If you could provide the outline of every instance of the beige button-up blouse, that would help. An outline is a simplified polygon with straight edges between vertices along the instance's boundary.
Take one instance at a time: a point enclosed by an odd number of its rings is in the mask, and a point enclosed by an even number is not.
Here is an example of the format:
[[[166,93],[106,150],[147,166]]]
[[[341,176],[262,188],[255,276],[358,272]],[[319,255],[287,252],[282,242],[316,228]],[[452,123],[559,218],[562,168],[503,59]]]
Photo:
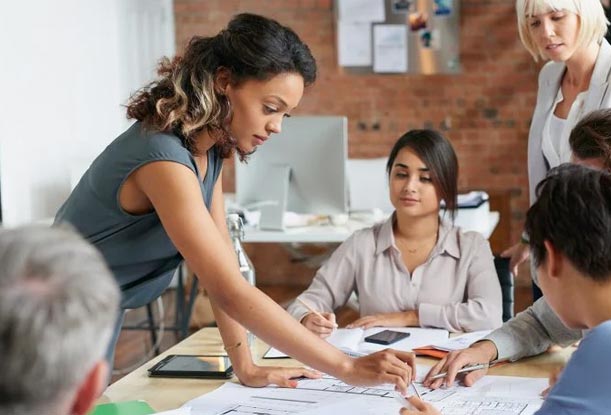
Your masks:
[[[411,310],[418,310],[421,327],[444,328],[455,333],[498,328],[502,323],[502,301],[501,290],[488,242],[477,232],[467,232],[444,221],[440,225],[438,240],[427,260],[410,274],[406,268],[394,240],[393,229],[394,214],[387,221],[356,232],[337,248],[330,258],[318,271],[311,286],[298,297],[321,311],[330,312],[346,304],[352,292],[358,295],[361,316]],[[289,307],[288,312],[300,321],[309,311],[295,300]]]

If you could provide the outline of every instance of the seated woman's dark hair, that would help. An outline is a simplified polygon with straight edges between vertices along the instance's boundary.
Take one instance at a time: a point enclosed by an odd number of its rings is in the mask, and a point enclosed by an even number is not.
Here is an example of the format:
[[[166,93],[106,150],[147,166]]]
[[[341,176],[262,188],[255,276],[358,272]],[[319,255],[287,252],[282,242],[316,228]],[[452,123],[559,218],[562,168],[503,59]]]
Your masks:
[[[432,182],[441,198],[445,201],[446,209],[454,220],[457,207],[457,197],[458,163],[456,154],[450,142],[439,133],[435,131],[426,129],[421,130],[412,130],[400,137],[393,147],[390,153],[386,168],[388,176],[390,177],[393,165],[398,154],[403,148],[408,148],[414,152],[430,170]]]
[[[173,131],[181,138],[188,149],[195,154],[194,134],[205,129],[214,137],[223,157],[229,157],[236,146],[235,139],[231,137],[226,121],[231,117],[230,103],[220,91],[215,90],[215,78],[219,69],[227,69],[231,76],[231,84],[236,85],[248,80],[264,81],[283,73],[296,73],[303,77],[305,87],[316,80],[316,63],[309,49],[291,29],[263,16],[245,13],[235,16],[224,30],[212,37],[192,37],[183,56],[172,59],[162,58],[158,68],[159,79],[140,90],[131,97],[127,106],[127,118],[140,120],[148,129],[160,131]],[[240,152],[242,158],[247,156]]]

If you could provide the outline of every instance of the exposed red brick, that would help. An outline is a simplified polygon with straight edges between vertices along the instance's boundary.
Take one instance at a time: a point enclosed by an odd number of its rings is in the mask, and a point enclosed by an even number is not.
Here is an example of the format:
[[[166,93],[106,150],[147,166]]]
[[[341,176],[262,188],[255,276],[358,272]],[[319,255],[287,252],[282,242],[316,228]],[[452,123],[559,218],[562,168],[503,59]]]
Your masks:
[[[337,65],[333,4],[331,0],[213,0],[201,1],[175,0],[177,44],[179,51],[192,35],[214,35],[236,13],[245,11],[267,15],[294,29],[310,47],[319,65],[318,83],[307,89],[296,114],[343,114],[349,117],[349,156],[361,158],[386,156],[395,139],[409,129],[428,127],[442,129],[449,120],[450,129],[441,131],[449,137],[457,151],[461,165],[459,184],[462,190],[478,188],[510,194],[511,216],[511,239],[518,240],[524,215],[528,205],[526,150],[528,130],[536,98],[537,76],[540,65],[535,64],[519,40],[516,27],[514,3],[506,0],[461,0],[460,56],[463,73],[458,75],[362,75],[351,73]],[[234,187],[232,163],[225,165],[223,182],[225,190],[232,191]],[[373,131],[371,125],[379,123],[380,131]],[[359,125],[367,126],[365,130],[359,129]]]

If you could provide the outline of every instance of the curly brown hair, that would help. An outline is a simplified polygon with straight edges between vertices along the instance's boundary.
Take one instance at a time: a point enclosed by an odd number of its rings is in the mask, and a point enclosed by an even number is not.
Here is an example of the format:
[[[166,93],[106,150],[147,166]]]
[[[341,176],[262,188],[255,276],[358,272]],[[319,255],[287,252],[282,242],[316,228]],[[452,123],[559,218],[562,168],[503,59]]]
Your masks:
[[[239,14],[232,19],[226,28],[214,37],[194,37],[190,40],[183,57],[163,58],[158,67],[159,79],[142,88],[131,97],[127,106],[127,117],[141,121],[146,128],[159,131],[173,131],[193,154],[197,153],[195,135],[204,129],[214,138],[223,158],[229,157],[236,148],[242,161],[248,156],[239,149],[228,128],[232,114],[230,102],[224,94],[215,88],[215,77],[220,69],[228,69],[232,85],[238,85],[247,80],[267,80],[281,73],[296,73],[301,75],[306,86],[314,82],[316,77],[316,63],[308,48],[291,29],[265,17],[251,14]]]

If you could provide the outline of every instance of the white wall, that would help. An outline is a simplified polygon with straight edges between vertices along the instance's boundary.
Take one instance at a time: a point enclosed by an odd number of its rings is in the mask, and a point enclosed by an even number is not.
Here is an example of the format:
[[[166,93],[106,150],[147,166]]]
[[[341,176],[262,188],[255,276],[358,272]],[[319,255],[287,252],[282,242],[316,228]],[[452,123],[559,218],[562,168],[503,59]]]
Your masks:
[[[71,177],[75,170],[80,174],[102,149],[128,125],[122,106],[131,92],[140,85],[132,84],[148,77],[146,69],[152,74],[153,64],[134,66],[133,59],[126,64],[126,60],[148,37],[146,30],[131,35],[140,39],[130,38],[130,32],[125,29],[139,17],[134,12],[133,3],[164,7],[165,12],[153,14],[157,19],[164,17],[169,24],[169,41],[161,45],[162,53],[173,54],[174,37],[171,10],[171,0],[14,0],[1,2],[0,11],[0,185],[3,221],[8,226],[52,217],[71,190]],[[161,42],[153,41],[154,47],[141,46],[153,55]],[[163,34],[164,28],[152,21]]]

